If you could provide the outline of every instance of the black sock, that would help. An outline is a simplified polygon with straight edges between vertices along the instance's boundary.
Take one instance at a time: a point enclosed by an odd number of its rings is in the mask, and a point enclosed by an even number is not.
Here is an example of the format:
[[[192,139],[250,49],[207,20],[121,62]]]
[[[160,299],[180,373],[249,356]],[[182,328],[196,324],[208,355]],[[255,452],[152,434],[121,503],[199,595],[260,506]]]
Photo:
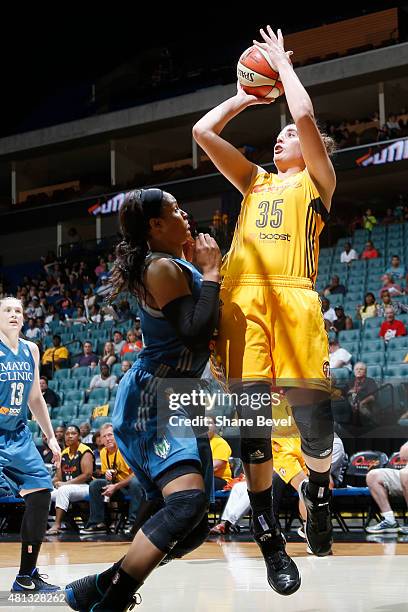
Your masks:
[[[329,492],[330,476],[330,469],[325,472],[317,472],[311,469],[307,466],[309,471],[309,475],[308,492],[311,498],[315,500],[322,498],[327,497]]]
[[[39,553],[41,547],[41,543],[36,543],[22,542],[21,553],[21,559],[19,573],[21,575],[30,575],[37,565],[37,561]]]
[[[261,492],[257,492],[255,493],[248,490],[249,498],[252,510],[253,517],[254,535],[261,535],[262,533],[276,528],[276,521],[273,513],[272,502],[272,486]]]
[[[143,583],[143,582],[132,577],[128,574],[120,567],[114,575],[110,585],[99,604],[99,608],[102,610],[106,609],[111,610],[122,610],[132,602],[132,597],[136,591]]]
[[[125,557],[122,557],[119,561],[114,563],[111,567],[99,574],[98,573],[97,584],[98,588],[103,592],[107,590],[111,583],[113,577],[119,569]]]

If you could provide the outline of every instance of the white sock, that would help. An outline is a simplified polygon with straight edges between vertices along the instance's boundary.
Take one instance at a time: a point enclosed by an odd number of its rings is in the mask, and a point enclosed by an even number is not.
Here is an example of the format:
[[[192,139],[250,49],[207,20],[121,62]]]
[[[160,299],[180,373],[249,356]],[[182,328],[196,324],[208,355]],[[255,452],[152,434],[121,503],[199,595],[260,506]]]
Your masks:
[[[393,524],[396,522],[395,519],[394,513],[391,509],[390,511],[384,512],[381,513],[384,518],[389,524]]]

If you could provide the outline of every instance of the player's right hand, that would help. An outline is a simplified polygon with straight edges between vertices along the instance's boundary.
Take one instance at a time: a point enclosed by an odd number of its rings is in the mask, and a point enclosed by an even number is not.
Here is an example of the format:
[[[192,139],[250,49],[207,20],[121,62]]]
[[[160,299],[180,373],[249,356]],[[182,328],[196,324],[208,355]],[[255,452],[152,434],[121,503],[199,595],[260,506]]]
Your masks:
[[[214,239],[208,234],[199,233],[195,241],[194,263],[201,269],[203,274],[219,274],[222,256],[218,245]]]
[[[56,465],[57,468],[59,468],[61,463],[61,449],[55,437],[51,437],[47,442],[48,446],[52,452],[53,454],[53,458],[52,462]]]

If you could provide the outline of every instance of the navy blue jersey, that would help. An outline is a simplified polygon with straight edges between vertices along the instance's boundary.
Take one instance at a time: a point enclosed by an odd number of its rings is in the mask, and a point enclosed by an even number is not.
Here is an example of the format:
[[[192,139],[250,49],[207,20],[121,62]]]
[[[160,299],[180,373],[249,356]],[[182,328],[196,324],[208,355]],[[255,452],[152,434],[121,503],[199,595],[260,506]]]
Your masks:
[[[14,431],[27,422],[28,397],[34,380],[35,364],[31,351],[27,342],[23,340],[19,339],[17,353],[15,353],[6,345],[0,339],[0,430],[5,430]]]
[[[166,320],[162,312],[148,306],[144,303],[140,303],[140,316],[145,348],[139,354],[138,365],[164,378],[173,376],[200,377],[208,360],[210,351],[202,348],[192,351],[185,346],[179,338],[171,324]],[[165,253],[150,253],[146,259],[146,267],[154,259],[165,257],[172,260],[184,271],[188,272],[190,289],[194,300],[198,301],[201,290],[202,276],[195,266],[183,259],[173,257]]]

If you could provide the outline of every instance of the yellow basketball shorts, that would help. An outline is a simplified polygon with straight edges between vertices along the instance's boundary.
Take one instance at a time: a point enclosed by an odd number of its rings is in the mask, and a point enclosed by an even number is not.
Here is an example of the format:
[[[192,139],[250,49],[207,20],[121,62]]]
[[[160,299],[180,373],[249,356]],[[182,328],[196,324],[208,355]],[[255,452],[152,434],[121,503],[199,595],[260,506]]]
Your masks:
[[[269,380],[280,387],[305,387],[329,391],[329,374],[328,336],[325,330],[319,295],[313,290],[311,281],[307,278],[252,275],[243,275],[236,279],[229,277],[224,278],[221,290],[221,315],[216,346],[216,358],[223,365],[227,379],[231,383],[236,380]]]
[[[308,474],[307,469],[301,450],[301,444],[299,436],[294,438],[273,438],[272,442],[273,460],[274,469],[286,484],[287,484],[298,474],[302,471]]]

